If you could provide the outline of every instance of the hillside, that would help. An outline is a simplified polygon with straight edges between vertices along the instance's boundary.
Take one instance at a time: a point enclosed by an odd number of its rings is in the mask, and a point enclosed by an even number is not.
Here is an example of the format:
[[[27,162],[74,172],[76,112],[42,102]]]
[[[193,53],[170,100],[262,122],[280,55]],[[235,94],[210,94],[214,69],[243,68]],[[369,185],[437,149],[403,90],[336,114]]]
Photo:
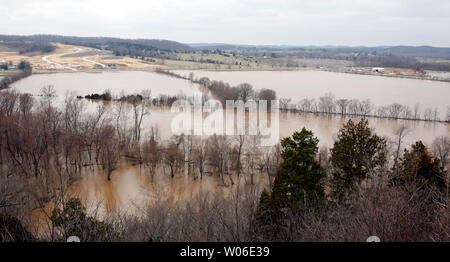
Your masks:
[[[450,59],[450,48],[443,48],[427,46],[420,46],[416,47],[412,46],[397,46],[393,47],[390,47],[383,50],[383,52],[392,54],[396,55],[409,56],[418,57],[431,58]]]
[[[193,49],[189,46],[178,42],[168,40],[148,39],[125,39],[106,37],[79,37],[71,36],[49,35],[36,35],[26,36],[4,35],[0,35],[0,41],[22,41],[45,42],[57,42],[65,44],[86,46],[99,48],[101,47],[105,48],[112,45],[131,46],[138,47],[142,49],[152,50],[173,51],[189,51]]]
[[[360,52],[365,53],[377,53],[383,55],[410,56],[409,57],[433,58],[442,59],[450,59],[450,48],[426,46],[378,46],[374,47],[358,46],[353,47],[349,46],[305,46],[283,45],[253,45],[214,43],[192,43],[188,46],[200,50],[244,50],[254,49],[261,50],[310,50],[315,51],[319,50],[332,52],[341,51],[339,52],[358,53]]]

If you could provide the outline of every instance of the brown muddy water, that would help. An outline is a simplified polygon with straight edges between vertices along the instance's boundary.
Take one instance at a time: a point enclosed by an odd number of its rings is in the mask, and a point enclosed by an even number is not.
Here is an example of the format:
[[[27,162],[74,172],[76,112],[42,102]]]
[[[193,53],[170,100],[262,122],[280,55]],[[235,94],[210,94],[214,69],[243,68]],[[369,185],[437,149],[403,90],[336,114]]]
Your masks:
[[[113,95],[119,95],[122,91],[126,94],[132,94],[139,93],[147,89],[152,91],[152,97],[156,97],[160,94],[175,95],[181,93],[189,95],[198,90],[197,86],[193,85],[189,81],[174,78],[166,75],[149,72],[135,71],[110,71],[112,72],[94,73],[66,73],[44,74],[36,74],[16,82],[11,86],[21,92],[28,93],[35,95],[39,95],[42,87],[50,85],[55,86],[56,95],[63,98],[67,93],[72,92],[76,95],[83,96],[95,93],[103,93],[106,89],[110,89]]]
[[[447,106],[450,106],[450,83],[437,81],[401,78],[353,74],[319,71],[304,70],[300,71],[198,71],[176,70],[173,72],[186,76],[192,71],[195,78],[207,77],[213,80],[223,81],[232,85],[237,85],[243,83],[248,83],[257,89],[268,88],[276,91],[278,98],[290,98],[295,104],[304,98],[318,98],[329,92],[333,93],[337,98],[356,99],[362,100],[369,99],[377,106],[383,106],[395,103],[406,105],[413,109],[415,104],[419,104],[422,112],[427,108],[431,108],[438,107],[441,118],[443,119],[447,112]]]
[[[194,71],[195,77],[207,76],[212,79],[223,80],[232,84],[250,82],[256,89],[265,88],[275,89],[280,97],[287,97],[300,100],[305,97],[317,98],[327,92],[332,92],[338,97],[365,99],[369,97],[376,106],[397,102],[412,106],[416,103],[420,103],[422,107],[437,106],[445,113],[450,97],[450,83],[405,79],[310,71],[288,72],[222,72]],[[177,201],[190,198],[200,192],[211,192],[215,194],[225,194],[231,189],[221,186],[217,177],[207,177],[201,181],[186,178],[184,174],[179,174],[171,180],[168,171],[161,170],[152,182],[148,172],[144,168],[123,162],[119,169],[113,172],[112,181],[106,181],[106,174],[97,170],[87,170],[71,188],[71,193],[91,203],[100,203],[103,212],[117,208],[132,209],[152,199],[171,198]],[[188,81],[150,72],[124,71],[92,74],[86,73],[76,73],[41,75],[34,75],[16,83],[12,86],[19,91],[38,95],[42,86],[53,85],[56,91],[59,103],[63,101],[65,95],[70,92],[74,95],[85,95],[93,93],[101,93],[107,89],[118,95],[122,90],[127,94],[138,93],[146,89],[151,89],[153,98],[160,94],[176,94],[183,93],[189,95],[199,90],[198,86],[193,85]],[[331,117],[309,114],[299,114],[279,113],[280,138],[288,136],[304,127],[313,131],[320,140],[320,146],[332,147],[337,132],[349,118]],[[404,141],[404,147],[420,139],[429,145],[437,136],[448,136],[450,129],[448,124],[416,121],[369,118],[370,125],[377,133],[390,139],[394,139],[395,133],[401,125],[408,126],[409,132]],[[143,135],[150,126],[157,126],[162,140],[172,137],[171,121],[177,114],[167,109],[152,108],[150,116],[145,117]],[[256,184],[267,185],[267,176],[262,174]],[[241,183],[248,184],[248,178],[243,177]],[[87,102],[88,107],[94,107],[95,103]]]

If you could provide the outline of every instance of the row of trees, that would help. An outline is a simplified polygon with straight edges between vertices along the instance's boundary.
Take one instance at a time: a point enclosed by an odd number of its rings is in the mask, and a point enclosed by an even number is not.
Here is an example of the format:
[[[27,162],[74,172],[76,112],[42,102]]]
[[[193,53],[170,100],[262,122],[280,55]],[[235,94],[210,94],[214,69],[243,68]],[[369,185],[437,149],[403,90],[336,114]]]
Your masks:
[[[36,52],[46,53],[50,53],[56,50],[56,46],[48,42],[44,41],[28,41],[14,40],[12,41],[6,40],[1,44],[11,49],[16,50],[21,54]]]
[[[247,83],[243,83],[236,86],[232,86],[229,84],[222,81],[211,80],[207,77],[202,77],[198,79],[194,78],[194,74],[192,72],[187,76],[183,76],[176,73],[165,70],[159,69],[156,72],[178,78],[191,81],[192,83],[199,84],[207,90],[211,92],[212,96],[217,99],[225,105],[227,100],[242,100],[246,102],[250,100],[256,100],[254,101],[264,100],[269,101],[277,99],[276,91],[271,89],[267,89],[255,90],[251,84]]]
[[[333,115],[367,117],[371,116],[396,119],[422,120],[429,121],[450,121],[450,106],[448,106],[447,113],[445,119],[441,119],[438,107],[428,108],[422,111],[418,103],[412,109],[408,106],[402,105],[398,103],[378,107],[373,104],[369,98],[361,101],[357,99],[348,99],[344,98],[338,99],[333,93],[327,93],[317,99],[311,98],[304,98],[296,104],[292,104],[292,99],[282,98],[279,99],[280,109],[286,111],[295,111]],[[242,100],[246,103],[249,99],[254,101],[264,100],[268,101],[277,99],[276,91],[270,89],[254,90],[253,86],[247,83],[243,83],[233,87],[222,81],[217,81],[204,77],[196,80],[191,72],[188,77],[183,76],[169,71],[162,70],[158,70],[158,72],[182,79],[188,80],[201,85],[211,92],[215,98],[218,98],[224,105],[226,100]]]
[[[450,121],[450,106],[448,107],[447,114],[445,119],[441,119],[439,110],[437,107],[433,108],[427,108],[422,111],[419,104],[416,104],[413,109],[407,106],[395,103],[385,106],[377,107],[368,99],[361,101],[357,99],[337,99],[335,95],[331,93],[327,93],[318,99],[310,98],[304,98],[296,104],[292,104],[290,99],[280,98],[280,109],[287,111],[295,111],[326,114],[330,115],[353,116],[368,117],[372,116],[385,118],[400,119],[435,121]]]
[[[224,104],[226,100],[242,100],[246,102],[250,100],[256,100],[254,101],[264,100],[269,101],[277,99],[276,92],[271,89],[267,89],[255,90],[251,84],[245,83],[240,84],[234,87],[231,86],[227,83],[220,81],[211,80],[207,77],[203,77],[194,81],[205,87],[216,97]]]

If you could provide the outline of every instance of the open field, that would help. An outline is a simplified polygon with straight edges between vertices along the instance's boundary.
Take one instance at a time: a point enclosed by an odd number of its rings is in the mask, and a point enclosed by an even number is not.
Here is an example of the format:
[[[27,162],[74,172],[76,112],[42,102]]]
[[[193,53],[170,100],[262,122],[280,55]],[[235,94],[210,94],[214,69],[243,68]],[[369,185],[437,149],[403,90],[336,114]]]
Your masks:
[[[32,65],[35,72],[46,71],[80,71],[94,69],[101,69],[101,67],[107,67],[108,63],[118,69],[151,69],[159,66],[153,63],[132,58],[115,57],[109,52],[88,47],[60,44],[62,43],[56,43],[57,48],[54,52],[47,54],[20,54],[16,52],[0,50],[0,62],[7,62],[11,61],[13,64],[17,64],[24,60],[29,61]]]
[[[171,69],[237,71],[306,70],[316,70],[358,74],[372,75],[445,81],[450,81],[450,73],[429,70],[418,72],[411,69],[393,68],[384,68],[382,72],[374,72],[371,67],[357,67],[353,61],[324,58],[313,58],[289,56],[280,57],[280,54],[268,53],[255,54],[236,51],[223,51],[217,50],[203,51],[173,52],[146,57],[131,56],[116,56],[112,51],[83,46],[52,43],[57,47],[55,51],[45,54],[38,52],[21,54],[6,48],[0,48],[0,63],[10,62],[17,64],[23,60],[30,62],[35,73],[62,72],[86,72],[106,69],[127,70],[153,70],[159,68]],[[0,72],[1,75],[8,75],[12,72],[5,72]]]

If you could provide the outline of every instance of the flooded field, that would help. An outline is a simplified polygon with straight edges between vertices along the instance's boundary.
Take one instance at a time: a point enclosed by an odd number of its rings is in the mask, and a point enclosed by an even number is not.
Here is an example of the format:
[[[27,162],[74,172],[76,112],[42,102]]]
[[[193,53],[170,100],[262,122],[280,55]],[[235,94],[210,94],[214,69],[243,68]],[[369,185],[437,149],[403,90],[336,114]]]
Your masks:
[[[447,105],[450,94],[450,88],[447,83],[402,79],[393,79],[319,72],[195,72],[196,77],[206,76],[236,84],[249,81],[256,88],[272,88],[277,90],[279,97],[289,97],[300,100],[303,96],[316,97],[332,90],[338,97],[369,98],[375,103],[387,104],[395,101],[407,104],[421,103],[425,106],[436,105],[443,109]],[[203,181],[187,178],[182,173],[171,179],[166,170],[161,170],[152,182],[149,175],[143,167],[122,163],[118,170],[114,171],[110,182],[106,181],[106,174],[101,171],[87,169],[80,180],[75,183],[72,189],[73,193],[92,202],[101,201],[104,208],[129,207],[146,200],[164,197],[171,197],[175,199],[186,199],[199,192],[226,192],[227,188],[221,187],[217,177],[206,177]],[[85,95],[93,93],[100,93],[107,89],[117,96],[122,90],[127,94],[138,93],[143,90],[151,89],[153,98],[159,94],[192,94],[200,89],[187,81],[159,74],[147,72],[110,72],[98,74],[76,73],[41,75],[35,75],[15,83],[13,87],[19,91],[38,95],[42,86],[53,85],[60,102],[69,91],[76,95]],[[319,146],[332,147],[337,132],[348,119],[337,116],[331,117],[319,115],[281,113],[279,117],[280,138],[288,136],[304,127],[313,131],[320,141]],[[404,125],[408,127],[408,133],[404,140],[404,146],[420,140],[430,145],[437,136],[448,136],[450,129],[447,123],[369,118],[370,126],[379,134],[392,140],[400,126]],[[171,123],[176,114],[167,109],[153,108],[144,119],[143,134],[152,126],[157,126],[162,140],[167,140],[172,136]],[[262,185],[267,184],[267,177],[261,174],[258,184]],[[245,176],[240,183],[247,184]],[[93,105],[98,102],[85,102]],[[333,76],[328,78],[323,76]]]
[[[319,71],[181,71],[174,71],[179,74],[187,76],[190,72],[194,73],[195,78],[207,77],[213,80],[220,80],[228,83],[231,85],[237,85],[243,83],[249,83],[256,89],[268,88],[277,91],[277,98],[289,98],[295,103],[304,98],[318,98],[329,92],[333,93],[337,98],[356,99],[362,100],[366,99],[370,99],[373,104],[378,107],[388,105],[394,103],[399,103],[414,108],[415,104],[419,104],[422,111],[426,108],[438,108],[441,118],[445,117],[450,98],[450,83],[446,82],[388,77],[339,73]]]
[[[119,95],[122,91],[126,94],[132,94],[139,93],[147,89],[152,91],[152,97],[156,97],[160,94],[169,95],[175,95],[182,93],[189,95],[199,89],[188,81],[173,78],[165,75],[147,72],[135,71],[120,71],[118,72],[88,73],[68,73],[46,74],[37,74],[22,80],[11,86],[22,92],[38,95],[43,87],[50,85],[54,86],[57,96],[63,98],[69,92],[74,92],[75,95],[84,96],[89,94],[98,93],[100,94],[109,89],[113,95]]]

